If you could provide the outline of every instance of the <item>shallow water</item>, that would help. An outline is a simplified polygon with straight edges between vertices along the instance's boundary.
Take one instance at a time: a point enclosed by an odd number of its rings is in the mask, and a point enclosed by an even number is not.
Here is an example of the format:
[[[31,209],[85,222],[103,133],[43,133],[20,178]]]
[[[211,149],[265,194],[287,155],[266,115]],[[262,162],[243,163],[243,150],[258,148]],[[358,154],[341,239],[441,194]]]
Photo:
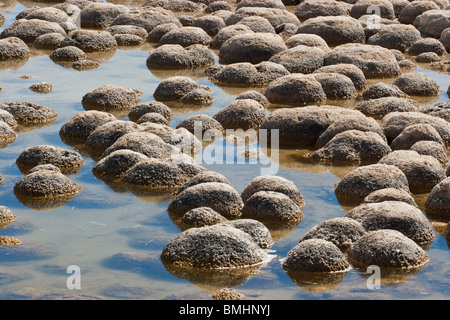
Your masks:
[[[153,100],[152,95],[159,81],[178,73],[148,70],[145,63],[151,46],[147,45],[134,49],[120,49],[106,56],[100,68],[81,72],[63,67],[52,62],[46,52],[35,52],[27,62],[19,66],[7,66],[0,71],[0,101],[30,101],[50,107],[58,113],[58,119],[48,126],[21,131],[14,142],[0,151],[0,173],[4,176],[0,189],[0,204],[9,207],[19,219],[6,229],[0,230],[0,235],[10,235],[18,238],[32,249],[20,254],[7,250],[0,252],[0,299],[59,299],[76,297],[110,299],[210,299],[211,291],[224,287],[232,287],[250,299],[450,299],[450,248],[442,236],[446,222],[433,222],[437,236],[427,249],[430,260],[420,271],[384,280],[380,289],[368,289],[365,270],[353,270],[327,278],[292,278],[281,268],[280,261],[309,229],[323,220],[335,217],[342,217],[349,208],[338,204],[333,187],[352,167],[340,167],[315,164],[300,161],[298,156],[308,150],[282,150],[278,160],[270,164],[275,167],[279,165],[277,174],[295,182],[307,203],[303,208],[304,217],[300,224],[289,229],[273,231],[275,242],[271,251],[272,259],[249,274],[225,269],[213,275],[183,274],[166,270],[159,260],[160,251],[168,241],[181,232],[167,210],[171,197],[155,197],[117,190],[96,178],[91,171],[95,161],[89,154],[80,149],[86,162],[81,171],[70,177],[83,186],[81,193],[64,206],[47,210],[32,209],[19,201],[14,195],[13,187],[22,176],[14,161],[24,149],[34,145],[49,144],[66,148],[77,148],[63,142],[58,133],[61,126],[75,114],[83,110],[81,99],[84,94],[106,84],[121,85],[142,91],[141,101]],[[218,164],[202,163],[206,168],[224,174],[239,193],[268,166],[266,155],[262,155],[262,163],[250,163],[227,152],[234,151],[233,145],[218,140],[213,146],[225,146],[225,157],[231,157],[233,164]],[[232,101],[243,89],[217,87],[199,73],[193,79],[212,88],[215,100],[211,107],[197,110],[176,110],[170,125],[174,127],[187,116],[197,113],[212,115]],[[10,24],[21,10],[34,3],[8,1],[1,9],[7,19],[1,30]],[[423,103],[428,104],[449,99],[445,92],[450,82],[450,76],[419,68],[437,81],[443,90],[441,97]],[[81,289],[68,289],[67,280],[70,275],[66,269],[73,265],[79,266],[81,273]],[[56,89],[47,94],[34,93],[27,88],[36,82],[50,82]],[[422,205],[426,195],[417,195],[416,200]],[[351,108],[354,102],[345,104]]]

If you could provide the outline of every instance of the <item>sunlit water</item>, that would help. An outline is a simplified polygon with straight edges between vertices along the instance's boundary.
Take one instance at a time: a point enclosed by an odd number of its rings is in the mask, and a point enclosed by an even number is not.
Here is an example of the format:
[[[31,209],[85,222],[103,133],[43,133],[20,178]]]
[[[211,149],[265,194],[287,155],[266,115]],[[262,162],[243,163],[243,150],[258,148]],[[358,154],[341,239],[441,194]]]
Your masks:
[[[270,253],[273,258],[250,276],[225,276],[222,282],[196,276],[181,276],[168,272],[159,260],[160,253],[166,243],[181,232],[166,210],[171,197],[161,198],[137,195],[130,192],[118,192],[93,176],[91,170],[96,161],[81,149],[85,162],[82,170],[70,177],[82,186],[82,192],[66,205],[55,209],[36,210],[22,204],[14,195],[13,186],[23,176],[14,162],[23,150],[34,145],[49,144],[66,148],[76,148],[63,142],[58,133],[61,126],[75,114],[84,110],[80,103],[83,95],[105,84],[119,85],[141,90],[141,101],[150,101],[158,83],[175,73],[148,71],[145,61],[152,46],[146,45],[136,49],[119,49],[105,59],[100,68],[81,72],[65,68],[52,62],[46,53],[36,53],[24,65],[0,71],[0,101],[30,101],[50,107],[58,113],[58,119],[50,125],[19,133],[15,142],[0,151],[0,172],[4,178],[0,188],[0,204],[9,207],[19,219],[0,233],[18,238],[24,243],[31,243],[35,250],[22,255],[9,252],[0,256],[0,299],[58,299],[75,297],[109,299],[210,299],[211,291],[225,287],[233,287],[250,299],[449,299],[450,295],[450,255],[448,246],[442,235],[446,222],[434,222],[436,237],[427,250],[431,261],[418,272],[383,282],[380,289],[369,289],[364,271],[351,270],[321,284],[318,279],[292,280],[281,267],[280,261],[309,229],[323,220],[343,216],[348,208],[340,206],[334,194],[334,186],[353,167],[335,167],[301,162],[297,160],[301,150],[288,150],[281,152],[279,161],[270,165],[279,166],[277,174],[294,182],[300,190],[306,203],[303,209],[304,218],[299,225],[288,230],[273,232],[275,242]],[[202,163],[206,168],[224,174],[239,193],[269,165],[265,163],[238,163],[242,158],[231,155],[234,164],[218,164]],[[210,83],[206,77],[198,75],[195,80],[212,88],[215,100],[210,108],[195,110],[177,110],[170,125],[174,127],[183,119],[192,114],[201,113],[212,115],[235,99],[236,95],[246,89],[221,88]],[[81,289],[69,289],[67,268],[73,265],[79,266],[81,273]],[[6,17],[5,28],[25,6],[9,2],[9,7],[0,8]],[[50,82],[56,89],[48,94],[34,93],[27,88],[36,82]],[[450,76],[423,69],[419,69],[435,79],[445,92],[450,82]],[[448,96],[444,93],[427,104],[447,100]],[[218,140],[216,146],[226,145],[226,150],[234,149],[233,145]],[[416,198],[423,206],[424,196]],[[264,153],[261,160],[268,160]]]

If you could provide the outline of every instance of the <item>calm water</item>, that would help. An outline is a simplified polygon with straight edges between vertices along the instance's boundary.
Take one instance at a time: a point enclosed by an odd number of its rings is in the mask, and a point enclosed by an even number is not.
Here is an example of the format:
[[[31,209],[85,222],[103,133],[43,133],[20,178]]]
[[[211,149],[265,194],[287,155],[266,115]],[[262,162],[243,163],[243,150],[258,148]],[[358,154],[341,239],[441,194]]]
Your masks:
[[[279,165],[278,175],[291,180],[297,185],[306,201],[303,211],[304,218],[299,225],[289,230],[273,232],[275,242],[271,254],[274,258],[251,275],[224,274],[213,279],[196,275],[182,275],[169,273],[159,261],[160,252],[166,243],[181,231],[166,211],[171,197],[161,198],[116,191],[93,176],[91,170],[95,162],[87,153],[83,153],[85,164],[81,171],[70,177],[83,186],[81,193],[63,207],[47,210],[35,210],[19,202],[13,192],[14,184],[23,177],[14,161],[25,148],[41,144],[50,144],[66,148],[76,148],[63,143],[58,133],[61,126],[75,114],[84,110],[80,103],[84,94],[106,84],[125,86],[142,91],[141,101],[150,101],[157,84],[174,73],[148,71],[145,62],[151,47],[145,46],[136,49],[120,49],[105,57],[100,69],[80,72],[57,65],[50,60],[47,53],[36,52],[24,65],[1,69],[0,74],[0,101],[30,101],[53,108],[60,116],[51,125],[19,133],[15,142],[0,151],[0,171],[4,179],[0,187],[0,204],[9,207],[19,219],[0,234],[18,237],[30,249],[20,254],[10,251],[0,254],[0,299],[58,299],[72,297],[119,299],[209,299],[213,290],[223,287],[232,287],[251,299],[450,299],[450,250],[442,234],[446,224],[442,222],[433,222],[437,237],[426,250],[431,261],[419,272],[384,281],[380,289],[367,289],[365,275],[355,269],[326,281],[319,279],[300,281],[293,280],[282,270],[279,259],[284,258],[287,253],[310,228],[324,220],[335,217],[342,217],[349,208],[342,207],[335,198],[333,186],[352,168],[307,164],[296,160],[301,150],[287,150],[281,152],[279,161],[271,165]],[[193,78],[199,82],[213,88],[215,100],[212,106],[206,109],[176,111],[170,126],[174,127],[187,116],[197,113],[212,115],[232,101],[242,89],[221,88],[211,84],[206,77],[200,75]],[[264,164],[222,164],[210,165],[203,163],[207,168],[225,175],[240,193],[252,179],[259,175]],[[1,30],[10,24],[21,10],[33,4],[9,2],[0,9],[7,19]],[[80,266],[81,273],[81,289],[68,290],[66,283],[68,277],[67,268],[72,265]],[[56,89],[48,94],[34,93],[27,88],[36,82],[50,82]],[[422,71],[433,77],[445,92],[450,82],[450,76],[423,69]],[[448,100],[444,92],[441,97],[425,103]],[[417,198],[419,204],[423,204],[423,196]],[[224,143],[228,150],[234,146]]]

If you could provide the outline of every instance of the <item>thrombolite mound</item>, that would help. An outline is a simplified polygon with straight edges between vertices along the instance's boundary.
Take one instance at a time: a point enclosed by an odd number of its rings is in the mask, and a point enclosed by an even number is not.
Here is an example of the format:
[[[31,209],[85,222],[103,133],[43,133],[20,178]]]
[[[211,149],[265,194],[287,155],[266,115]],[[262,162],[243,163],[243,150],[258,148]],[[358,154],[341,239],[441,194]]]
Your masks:
[[[403,189],[391,188],[386,188],[384,189],[380,189],[372,192],[366,196],[362,202],[362,204],[367,203],[377,203],[387,201],[399,201],[404,202],[414,207],[419,208],[415,200],[408,191]]]
[[[447,102],[438,102],[432,105],[430,105],[423,107],[419,109],[419,112],[433,116],[439,117],[446,120],[446,121],[450,122],[450,101],[445,101]]]
[[[268,175],[264,176],[259,176],[253,179],[245,188],[242,192],[241,195],[243,202],[246,203],[251,196],[256,193],[262,191],[270,191],[285,194],[300,207],[304,204],[304,200],[301,193],[295,184],[291,181],[285,178],[278,176],[271,176]]]
[[[16,128],[17,126],[17,122],[13,115],[7,111],[2,109],[0,109],[0,122],[4,122],[9,126],[12,128]]]
[[[97,177],[109,179],[114,179],[121,178],[127,170],[136,164],[141,161],[147,160],[148,157],[141,153],[126,149],[122,149],[113,152],[107,156],[101,159],[93,166],[92,171]]]
[[[305,46],[301,45],[296,46],[280,52],[272,56],[269,61],[279,64],[283,65],[289,72],[294,73],[301,73],[306,74],[311,73],[319,68],[323,66],[325,53],[322,49],[314,47]]]
[[[331,50],[330,48],[324,39],[317,35],[313,34],[305,34],[299,33],[301,34],[296,34],[291,36],[285,40],[286,45],[288,48],[292,48],[296,46],[301,45],[312,47],[316,47],[323,50],[324,52],[328,52]]]
[[[68,140],[74,140],[84,142],[91,133],[98,127],[108,122],[118,120],[115,116],[109,113],[101,111],[93,110],[88,111],[83,111],[78,113],[68,120],[67,122],[63,124],[59,132],[60,136]]]
[[[43,20],[35,19],[19,19],[14,22],[6,28],[1,32],[0,37],[1,38],[15,37],[20,39],[27,43],[33,43],[36,38],[44,34],[51,33],[59,33],[66,36],[65,30],[57,23]]]
[[[283,65],[268,61],[264,61],[257,64],[253,64],[249,62],[243,62],[224,65],[216,65],[209,67],[206,71],[210,81],[219,85],[240,86],[263,86],[267,85],[274,80],[290,73]]]
[[[378,13],[381,18],[388,19],[395,19],[395,12],[394,7],[391,1],[387,0],[360,0],[355,2],[355,3],[352,7],[349,15],[355,18],[359,18],[362,16],[373,13],[371,12],[372,6],[376,6],[379,11]]]
[[[28,20],[36,20],[34,19],[41,20],[56,23],[62,27],[64,31],[69,32],[76,29],[76,26],[66,11],[60,8],[54,6],[49,7],[37,8],[22,17]],[[20,19],[15,18],[19,21]]]
[[[320,16],[346,16],[348,13],[346,9],[342,6],[340,2],[333,0],[305,0],[300,3],[296,8],[295,14],[300,21],[304,21],[308,19],[313,18]]]
[[[97,52],[113,50],[117,49],[117,42],[114,37],[110,33],[105,31],[85,30],[74,30],[68,34],[66,38],[61,42],[61,46],[74,46],[79,48],[85,52]]]
[[[156,101],[148,101],[150,102],[141,103],[133,107],[129,113],[128,116],[131,121],[136,122],[146,113],[158,113],[160,114],[169,121],[171,121],[173,116],[172,110],[166,105],[160,102]]]
[[[157,43],[160,41],[161,37],[165,35],[168,32],[172,30],[176,29],[180,27],[180,25],[173,23],[164,23],[160,25],[158,25],[149,32],[146,38],[146,41],[152,43]],[[143,28],[141,29],[143,29],[147,32],[148,31]],[[115,27],[120,27],[118,26],[112,26]]]
[[[15,37],[9,37],[4,39],[0,39],[0,61],[4,61],[12,59],[27,59],[30,55],[30,50],[24,41],[19,38]]]
[[[359,203],[363,201],[366,196],[379,189],[392,188],[401,189],[409,192],[409,187],[408,180],[405,174],[398,168],[396,166],[377,163],[356,168],[351,171],[340,180],[335,189],[335,193],[339,201],[355,203]]]
[[[357,267],[365,268],[371,265],[376,265],[383,269],[408,269],[422,267],[429,259],[427,253],[412,240],[395,230],[383,229],[384,230],[370,231],[352,244],[348,252],[348,257],[351,264]]]
[[[439,161],[443,167],[444,168],[447,166],[448,162],[448,158],[446,149],[443,145],[443,144],[433,141],[429,141],[423,140],[424,141],[419,141],[413,144],[409,150],[415,151],[422,155],[428,155],[433,157]]]
[[[438,39],[430,38],[423,38],[418,40],[411,45],[408,50],[408,54],[413,55],[418,55],[423,53],[432,52],[440,56],[447,54],[447,51],[444,46]],[[420,1],[418,2],[422,2],[424,1]]]
[[[107,28],[118,15],[129,12],[129,8],[123,5],[119,4],[108,3],[98,2],[94,2],[81,9],[80,16],[81,28],[102,29]]]
[[[321,239],[310,239],[302,241],[289,251],[286,257],[282,262],[283,269],[288,271],[301,272],[344,272],[349,270],[350,266],[344,254],[332,242]]]
[[[207,16],[201,16],[196,19],[192,26],[200,28],[204,30],[210,37],[214,37],[222,28],[226,27],[226,25],[223,19],[219,16],[209,15],[205,15]]]
[[[188,117],[179,122],[176,128],[184,128],[193,134],[197,136],[201,133],[201,138],[211,138],[213,137],[208,135],[221,136],[225,131],[225,130],[219,121],[208,115],[204,114],[197,114]],[[207,131],[208,136],[204,135]]]
[[[314,72],[312,75],[321,85],[324,92],[328,100],[339,100],[352,99],[357,96],[357,91],[351,79],[343,74],[337,73],[318,73]]]
[[[221,174],[216,172],[210,171],[206,171],[198,174],[194,176],[187,181],[185,182],[178,188],[177,193],[180,193],[189,187],[203,183],[214,182],[223,183],[231,185],[230,181],[224,176]]]
[[[199,207],[190,210],[185,213],[181,219],[181,223],[185,229],[190,228],[195,228],[213,225],[223,222],[228,221],[227,219],[212,209],[208,207]]]
[[[30,147],[21,152],[16,161],[17,166],[23,171],[27,171],[36,166],[46,164],[51,164],[57,167],[64,173],[73,173],[79,171],[84,164],[84,161],[82,157],[77,151],[65,149],[60,147],[49,145],[38,145],[36,146]]]
[[[123,25],[132,25],[144,28],[147,32],[151,32],[156,26],[167,23],[173,23],[179,27],[183,26],[171,11],[156,7],[144,7],[142,8],[132,8],[128,13],[124,13],[119,15],[111,22],[110,26]]]
[[[341,74],[348,77],[353,83],[353,84],[358,91],[366,88],[367,84],[366,79],[364,74],[360,68],[353,64],[338,64],[334,65],[330,65],[321,67],[312,73],[336,73]]]
[[[213,100],[212,91],[209,87],[198,84],[192,79],[188,77],[179,76],[175,76],[166,79],[159,83],[153,94],[155,100],[162,102],[178,102],[197,105],[207,105],[211,104]],[[199,99],[195,99],[196,94],[200,95]]]
[[[264,250],[260,248],[248,233],[226,224],[220,224],[218,225],[209,226],[198,228],[190,228],[180,234],[168,243],[163,249],[161,255],[161,259],[164,264],[175,265],[181,267],[214,269],[217,268],[232,268],[249,266],[262,263],[266,258],[266,254]]]
[[[396,49],[402,52],[404,52],[414,44],[417,41],[421,39],[420,33],[415,27],[410,25],[396,24],[392,24],[390,25],[383,25],[377,33],[370,37],[366,42],[370,45],[377,45],[385,48],[392,49]]]
[[[11,143],[15,141],[17,137],[17,134],[6,122],[0,121],[0,145],[6,145]]]
[[[413,24],[421,33],[424,37],[428,37],[439,38],[444,30],[450,27],[450,10],[427,10],[420,15],[414,20]]]
[[[442,166],[438,160],[431,156],[423,155],[411,150],[395,150],[378,161],[381,164],[393,165],[399,168],[404,173],[408,180],[408,184],[411,192],[416,193],[425,193],[430,192],[433,187],[445,178],[445,173]]]
[[[239,194],[231,185],[225,183],[209,182],[195,185],[188,188],[183,191],[176,196],[169,205],[168,212],[177,215],[181,215],[194,208],[205,206],[210,207],[228,219],[239,217],[244,204]]]
[[[17,218],[16,216],[8,207],[4,206],[0,206],[0,230],[5,228],[12,224]]]
[[[253,16],[259,16],[267,19],[271,23],[274,28],[285,23],[291,23],[296,26],[300,26],[300,22],[296,16],[291,12],[287,10],[275,8],[255,7],[243,7],[236,10],[233,14],[228,17],[225,21],[227,25],[231,25],[239,23],[239,21],[246,17]]]
[[[258,33],[274,33],[272,34],[278,33],[268,20],[266,18],[258,16],[252,16],[250,17],[246,17],[240,20],[238,24],[248,26],[253,32]]]
[[[126,87],[113,85],[105,85],[96,89],[85,94],[82,99],[82,103],[83,107],[87,110],[95,110],[109,112],[125,110],[130,109],[134,106],[141,102],[138,93],[134,90]]]
[[[239,94],[236,98],[236,100],[245,99],[251,99],[256,101],[261,105],[264,107],[268,107],[270,104],[266,97],[260,92],[255,90],[248,90]]]
[[[13,115],[18,124],[25,125],[42,125],[50,123],[56,120],[58,114],[52,109],[48,107],[38,104],[30,102],[2,102],[0,105],[0,109],[8,112]]]
[[[362,70],[366,78],[392,78],[400,76],[400,68],[394,54],[389,49],[378,46],[354,43],[347,43],[336,47],[325,56],[324,65],[331,65],[344,63],[349,64],[354,64]]]
[[[51,52],[49,56],[53,61],[58,62],[71,62],[84,59],[86,58],[86,55],[84,51],[77,47],[73,46],[65,46],[67,47],[58,48]]]
[[[388,97],[406,98],[409,96],[401,90],[395,85],[382,82],[378,82],[378,83],[372,85],[367,88],[362,94],[362,98],[367,101],[368,100],[383,98]]]
[[[242,210],[242,218],[247,219],[253,219],[261,222],[270,227],[276,227],[280,226],[283,227],[298,224],[303,218],[303,214],[299,206],[288,196],[283,193],[271,191],[259,191],[252,194],[246,201]]]
[[[409,95],[416,96],[435,96],[440,95],[442,91],[436,81],[422,72],[410,72],[412,73],[403,74],[392,83],[398,87],[404,92]]]
[[[369,131],[365,132],[358,130],[346,130],[335,135],[326,145],[312,153],[311,158],[317,161],[326,161],[334,163],[349,163],[353,162],[360,163],[376,163],[384,156],[391,152],[391,149],[384,139],[379,134]]]
[[[263,61],[267,61],[274,55],[287,49],[287,48],[282,37],[278,35],[270,33],[245,33],[234,36],[223,43],[219,51],[219,59],[222,64],[226,64],[242,62],[249,62],[253,64],[259,63]]]
[[[450,178],[447,177],[436,185],[431,191],[426,200],[425,205],[425,211],[428,215],[444,217],[449,219],[450,213]]]
[[[419,104],[415,100],[407,98],[391,97],[383,97],[379,98],[366,100],[361,102],[356,105],[355,109],[361,112],[367,116],[380,119],[392,112],[413,112],[419,110]]]
[[[177,44],[169,44],[160,46],[154,51],[150,53],[149,57],[147,58],[146,63],[149,68],[191,68],[208,66],[214,64],[214,55],[207,47],[201,44],[196,44],[185,47]]]
[[[411,148],[416,142],[423,141],[433,141],[438,143],[444,146],[445,145],[438,131],[430,124],[414,124],[407,127],[392,141],[390,145],[393,150],[406,150]]]
[[[398,17],[399,22],[405,24],[413,24],[414,20],[421,14],[426,11],[431,10],[439,10],[439,7],[435,2],[431,1],[413,1],[408,4],[400,13]]]
[[[300,240],[300,242],[310,239],[321,239],[332,242],[335,245],[343,252],[347,251],[351,244],[365,234],[366,232],[365,228],[356,220],[344,217],[340,217],[338,218],[332,218],[321,222],[309,230],[307,232]]]
[[[237,35],[245,33],[254,33],[251,28],[245,25],[238,24],[234,24],[225,27],[219,30],[218,32],[213,38],[210,44],[210,47],[214,49],[220,49],[221,46],[229,39]]]
[[[257,130],[262,122],[263,122],[267,115],[266,111],[263,106],[256,101],[251,99],[239,99],[232,102],[227,106],[216,113],[213,118],[217,120],[221,124],[224,129],[243,129],[241,130],[253,129]]]
[[[433,240],[435,236],[432,226],[421,210],[416,207],[401,201],[384,201],[376,203],[364,203],[352,209],[345,214],[345,217],[357,220],[367,231],[373,231],[383,229],[390,229],[398,231],[419,244],[427,243]]]
[[[196,27],[183,27],[179,28],[173,29],[164,34],[159,40],[159,44],[176,44],[180,45],[184,47],[190,46],[195,44],[199,44],[207,46],[211,43],[212,39],[202,28]]]
[[[162,115],[159,113],[155,113],[157,112],[151,113],[151,112],[143,115],[138,119],[136,123],[138,124],[149,123],[153,123],[165,125],[169,125],[170,122]]]

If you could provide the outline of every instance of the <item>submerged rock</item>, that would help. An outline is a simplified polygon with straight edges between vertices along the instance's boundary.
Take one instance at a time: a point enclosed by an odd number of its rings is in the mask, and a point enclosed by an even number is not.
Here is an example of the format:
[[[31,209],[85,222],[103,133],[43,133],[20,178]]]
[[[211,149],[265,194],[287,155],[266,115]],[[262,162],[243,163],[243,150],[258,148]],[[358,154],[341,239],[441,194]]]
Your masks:
[[[352,243],[357,240],[366,233],[365,228],[356,220],[344,217],[332,218],[321,222],[309,230],[307,232],[300,240],[300,242],[310,239],[322,239],[331,242],[338,247],[341,251],[346,252]]]
[[[135,165],[140,162],[148,159],[148,157],[141,153],[126,149],[122,149],[113,152],[107,156],[101,159],[93,166],[92,171],[97,177],[101,178],[110,179],[114,179],[121,178],[125,173],[129,169]]]
[[[221,224],[199,228],[191,228],[183,232],[168,243],[163,249],[161,256],[161,261],[165,264],[183,267],[208,269],[244,267],[262,263],[266,257],[265,251],[259,247],[248,233],[228,225]]]
[[[2,102],[0,105],[0,110],[4,110],[8,112],[13,115],[18,124],[27,125],[43,125],[55,121],[58,116],[58,114],[52,109],[42,105],[30,102]]]
[[[54,86],[47,82],[39,82],[41,83],[36,83],[31,85],[29,88],[31,91],[43,94],[52,92],[54,90]]]
[[[332,242],[321,239],[309,239],[301,242],[289,251],[282,263],[283,269],[288,271],[301,272],[344,272],[349,270],[350,266],[344,254]]]
[[[181,215],[194,208],[206,206],[211,208],[228,219],[235,218],[240,216],[243,205],[242,199],[235,189],[227,183],[208,182],[192,186],[186,189],[177,195],[169,205],[168,209],[170,214]]]
[[[65,46],[67,47],[58,48],[53,51],[49,56],[53,61],[58,62],[70,62],[85,59],[86,55],[84,51],[77,47],[73,46]]]
[[[93,110],[83,111],[78,113],[71,118],[65,123],[62,126],[59,132],[60,136],[68,140],[72,140],[84,142],[93,131],[100,126],[108,122],[118,120],[115,116],[109,113],[101,111]]]
[[[82,103],[83,107],[87,110],[95,110],[109,112],[114,111],[118,111],[130,109],[136,105],[141,102],[138,94],[135,90],[125,87],[113,85],[105,85],[85,94],[82,99]]]
[[[195,81],[188,77],[176,76],[164,80],[157,86],[153,94],[155,100],[162,102],[178,102],[195,105],[208,105],[212,103],[214,99],[212,95],[212,91],[209,87],[198,84]]]
[[[405,174],[397,166],[377,163],[356,168],[349,172],[337,185],[335,189],[335,193],[339,201],[356,203],[360,203],[371,193],[379,189],[392,188],[400,189],[409,192],[409,187],[408,180]]]
[[[84,161],[81,155],[76,151],[62,148],[50,145],[39,145],[30,147],[21,152],[20,156],[16,159],[16,163],[22,171],[26,171],[38,165],[51,164],[59,168],[64,173],[73,173],[79,171],[84,164]]]
[[[344,217],[354,219],[360,223],[368,231],[373,231],[383,229],[388,229],[395,230],[400,232],[418,244],[427,243],[433,240],[435,236],[433,229],[430,222],[424,215],[421,210],[416,207],[401,201],[384,201],[382,202],[361,204],[346,213]]]
[[[444,217],[448,219],[450,215],[450,178],[447,177],[436,185],[433,188],[427,198],[425,205],[425,211],[428,215],[439,216]]]
[[[105,31],[83,30],[76,30],[69,33],[65,40],[61,44],[61,46],[74,46],[79,48],[85,52],[94,52],[114,50],[117,49],[117,42],[114,37],[110,33]]]
[[[5,228],[12,224],[12,223],[16,221],[17,217],[16,216],[9,208],[4,206],[0,206],[0,230]]]
[[[426,252],[412,240],[395,230],[383,229],[385,230],[370,231],[352,244],[348,252],[348,257],[351,264],[362,268],[366,268],[370,265],[376,265],[383,269],[404,269],[417,268],[423,266],[429,259]]]

